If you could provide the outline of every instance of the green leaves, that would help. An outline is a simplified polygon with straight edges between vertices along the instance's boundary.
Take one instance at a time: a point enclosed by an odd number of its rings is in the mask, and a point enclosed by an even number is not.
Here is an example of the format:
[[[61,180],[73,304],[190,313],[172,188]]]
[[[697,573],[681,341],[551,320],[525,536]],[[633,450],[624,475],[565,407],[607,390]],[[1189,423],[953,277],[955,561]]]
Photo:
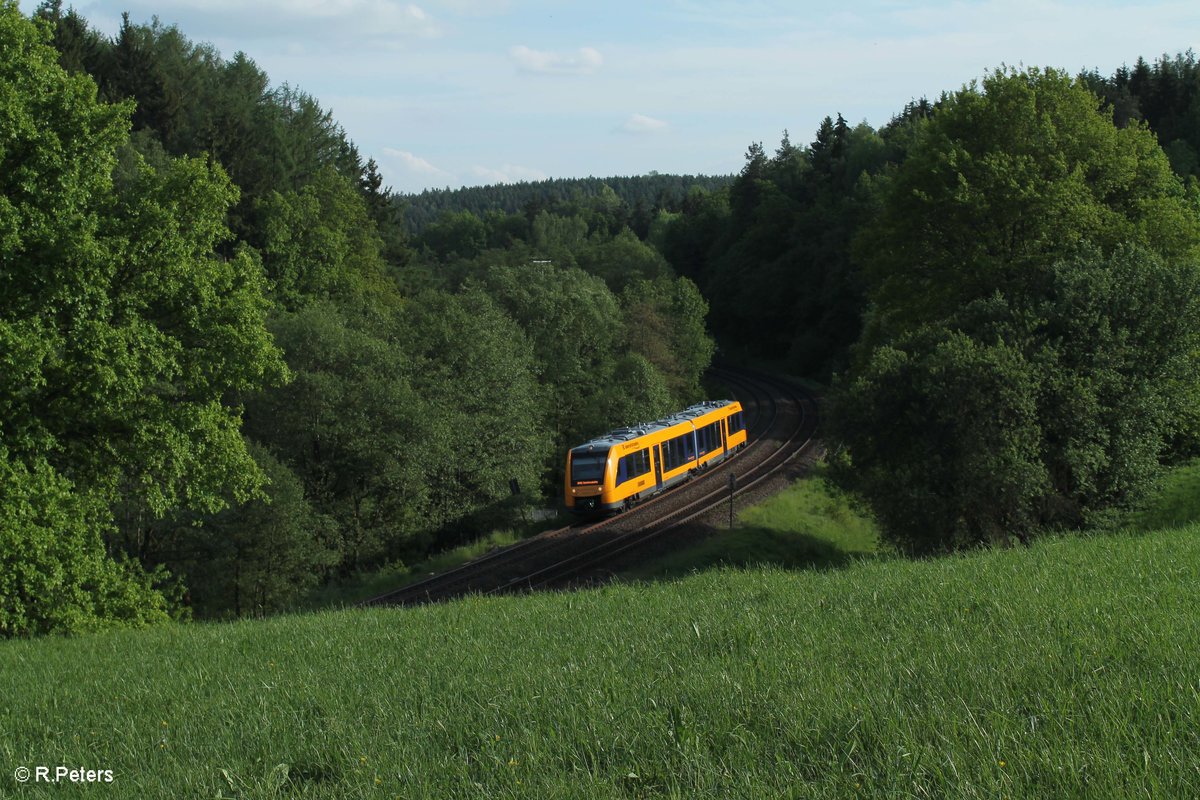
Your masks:
[[[877,350],[869,365],[838,398],[836,433],[850,447],[855,482],[869,499],[889,537],[911,550],[922,551],[977,542],[996,542],[1029,532],[1033,503],[1045,493],[1048,477],[1038,458],[1037,385],[1022,354],[1007,345],[983,345],[962,333],[938,329]]]
[[[1059,72],[1034,70],[998,72],[948,98],[916,135],[910,154],[885,187],[881,214],[859,241],[870,281],[871,308],[856,367],[840,384],[834,406],[835,428],[851,449],[851,478],[869,497],[889,536],[913,550],[924,551],[1031,534],[1045,528],[1078,528],[1106,508],[1127,503],[1143,491],[1173,449],[1194,446],[1200,343],[1200,215],[1146,128],[1117,129],[1089,91]]]
[[[539,371],[532,344],[518,325],[478,288],[456,295],[427,292],[413,299],[396,321],[396,342],[405,355],[405,373],[419,399],[411,412],[425,421],[426,438],[410,444],[421,466],[429,503],[421,510],[429,527],[446,526],[441,544],[457,544],[463,533],[451,529],[475,515],[482,522],[500,522],[511,516],[508,481],[514,478],[531,490],[537,486],[546,463],[556,456],[547,428],[547,393],[538,380]]]
[[[545,407],[531,345],[519,327],[483,293],[474,289],[459,296],[429,291],[379,319],[350,318],[333,304],[313,302],[302,311],[281,316],[273,326],[296,378],[249,401],[247,433],[270,448],[302,481],[315,510],[336,522],[341,565],[348,570],[383,559],[421,555],[428,540],[440,534],[445,545],[470,527],[468,518],[481,515],[491,521],[506,519],[513,509],[506,505],[509,478],[517,478],[523,486],[536,487],[550,451],[545,419]]]
[[[853,465],[849,478],[869,498],[888,536],[913,551],[924,551],[1030,535],[1044,528],[1076,528],[1104,509],[1134,500],[1156,475],[1173,442],[1194,437],[1194,403],[1200,372],[1200,270],[1192,265],[1171,265],[1143,250],[1126,246],[1107,259],[1095,253],[1046,267],[1037,295],[1008,294],[976,301],[948,319],[921,328],[871,352],[868,362],[839,387],[833,416],[836,434],[848,445]]]
[[[315,299],[333,300],[349,307],[364,307],[393,304],[396,300],[396,289],[387,281],[381,251],[382,244],[361,195],[351,183],[330,167],[318,171],[312,182],[297,191],[273,192],[259,204],[258,210],[263,220],[264,243],[261,251],[267,274],[271,281],[271,294],[277,305],[286,310],[295,310]]]
[[[873,209],[876,185],[870,176],[880,173],[893,155],[887,141],[864,123],[851,129],[839,115],[837,122],[826,117],[810,147],[800,150],[786,136],[772,159],[756,143],[749,150],[745,167],[727,193],[689,196],[682,217],[659,223],[651,230],[674,268],[698,283],[712,305],[712,327],[728,341],[810,375],[826,374],[846,359],[846,351],[859,333],[864,300],[857,264],[852,263],[850,241]]]
[[[232,397],[286,377],[281,358],[265,329],[264,284],[258,262],[242,253],[223,260],[213,250],[229,237],[223,218],[238,195],[222,171],[199,160],[167,161],[159,170],[133,159],[112,181],[117,149],[127,138],[129,107],[100,104],[91,80],[63,72],[40,30],[8,2],[0,7],[0,62],[0,292],[0,360],[7,369],[0,378],[0,450],[12,477],[7,558],[19,584],[5,589],[25,604],[5,633],[80,628],[109,619],[149,619],[161,615],[163,601],[137,573],[108,559],[99,535],[112,529],[111,507],[119,501],[141,503],[155,516],[173,509],[213,510],[258,491],[263,479],[239,436],[240,412]],[[109,596],[143,601],[144,609],[129,608]],[[60,592],[71,612],[51,611]]]
[[[75,488],[42,459],[28,466],[14,459],[0,443],[0,638],[57,632],[66,633],[82,632],[117,625],[167,621],[166,601],[136,563],[114,561],[106,555],[100,533],[108,528],[111,515],[102,497]]]
[[[675,405],[682,405],[700,398],[700,378],[711,362],[716,346],[707,332],[705,321],[708,305],[693,282],[685,278],[671,278],[664,276],[653,280],[641,280],[627,286],[620,297],[624,313],[625,341],[630,350],[646,359],[663,377],[663,381]],[[649,418],[672,410],[666,408],[641,414],[638,418]],[[618,368],[618,374],[623,374],[625,370]]]
[[[878,344],[930,320],[939,319],[1000,287],[1018,286],[1051,260],[1076,254],[1088,243],[1110,254],[1121,242],[1137,243],[1170,258],[1196,255],[1200,224],[1152,133],[1142,127],[1116,128],[1093,94],[1061,72],[1033,69],[1026,72],[999,71],[947,98],[922,131],[908,157],[889,182],[880,218],[865,231],[860,247],[871,288],[868,342]]]

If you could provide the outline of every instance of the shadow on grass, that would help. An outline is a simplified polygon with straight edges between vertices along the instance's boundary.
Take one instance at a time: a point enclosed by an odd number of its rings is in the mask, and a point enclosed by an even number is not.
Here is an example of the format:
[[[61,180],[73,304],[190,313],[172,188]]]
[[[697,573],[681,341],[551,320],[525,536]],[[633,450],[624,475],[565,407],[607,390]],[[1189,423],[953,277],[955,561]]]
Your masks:
[[[841,568],[857,562],[889,557],[883,552],[861,550],[848,550],[826,539],[800,531],[784,530],[765,526],[743,525],[732,530],[709,528],[705,530],[703,540],[679,550],[648,558],[645,563],[631,567],[618,573],[619,579],[651,581],[679,578],[696,572],[723,567],[746,568],[771,567],[792,570],[820,570]]]

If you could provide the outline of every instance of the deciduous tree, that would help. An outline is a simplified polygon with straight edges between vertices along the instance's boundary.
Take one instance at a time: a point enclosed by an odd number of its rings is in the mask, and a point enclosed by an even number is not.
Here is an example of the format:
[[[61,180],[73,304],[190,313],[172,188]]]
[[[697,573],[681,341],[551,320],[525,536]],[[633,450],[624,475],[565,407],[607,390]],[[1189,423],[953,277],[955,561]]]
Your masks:
[[[998,71],[947,98],[926,125],[887,189],[879,218],[865,233],[859,247],[870,287],[869,343],[879,343],[928,321],[946,317],[965,304],[1000,289],[1007,292],[1037,279],[1039,270],[1090,245],[1110,254],[1121,244],[1135,243],[1171,259],[1196,256],[1200,233],[1195,197],[1188,197],[1151,132],[1140,126],[1117,128],[1097,97],[1079,82],[1058,71],[1035,69]]]
[[[0,11],[0,185],[0,441],[17,481],[32,489],[16,495],[47,528],[63,518],[80,547],[57,550],[65,558],[105,559],[95,548],[114,521],[95,510],[131,496],[156,515],[176,507],[216,511],[231,497],[245,499],[257,493],[263,478],[242,443],[236,395],[285,378],[285,369],[265,327],[264,283],[258,262],[244,251],[227,260],[214,255],[214,247],[228,236],[223,218],[237,194],[222,171],[199,160],[180,159],[157,169],[136,161],[113,183],[116,153],[128,136],[130,107],[100,104],[91,78],[62,71],[44,30],[22,16],[15,3],[5,0]],[[74,605],[81,618],[100,619],[107,613],[98,593],[90,605],[82,600]],[[58,586],[69,597],[87,596],[97,585],[80,576],[77,584]],[[64,562],[62,575],[85,576],[87,572]],[[10,562],[22,559],[20,551],[5,554]],[[32,602],[52,602],[34,591]]]
[[[871,316],[856,366],[841,384],[833,406],[835,430],[849,445],[853,479],[867,495],[889,535],[913,549],[926,550],[1086,524],[1096,513],[1136,498],[1157,472],[1160,461],[1194,444],[1200,336],[1200,210],[1145,127],[1116,128],[1094,94],[1060,72],[1002,70],[948,98],[916,134],[913,149],[884,192],[882,215],[862,241],[870,279]]]

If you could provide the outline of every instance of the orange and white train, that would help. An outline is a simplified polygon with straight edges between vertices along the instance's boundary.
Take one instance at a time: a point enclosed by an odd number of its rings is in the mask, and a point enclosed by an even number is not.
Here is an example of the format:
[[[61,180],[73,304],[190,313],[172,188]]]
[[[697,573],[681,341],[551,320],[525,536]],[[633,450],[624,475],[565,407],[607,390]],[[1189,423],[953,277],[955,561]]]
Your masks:
[[[624,511],[640,500],[659,493],[724,460],[748,443],[742,406],[736,401],[705,401],[658,421],[618,429],[571,449],[568,455],[565,485],[565,503],[568,510],[584,515]]]

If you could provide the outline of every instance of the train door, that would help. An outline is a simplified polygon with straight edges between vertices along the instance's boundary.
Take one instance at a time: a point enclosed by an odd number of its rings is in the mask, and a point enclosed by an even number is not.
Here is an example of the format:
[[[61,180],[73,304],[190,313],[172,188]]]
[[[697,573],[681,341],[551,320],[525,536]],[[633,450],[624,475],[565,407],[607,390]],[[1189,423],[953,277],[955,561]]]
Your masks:
[[[654,467],[657,491],[661,491],[663,485],[662,456],[661,444],[655,446],[654,453]]]

